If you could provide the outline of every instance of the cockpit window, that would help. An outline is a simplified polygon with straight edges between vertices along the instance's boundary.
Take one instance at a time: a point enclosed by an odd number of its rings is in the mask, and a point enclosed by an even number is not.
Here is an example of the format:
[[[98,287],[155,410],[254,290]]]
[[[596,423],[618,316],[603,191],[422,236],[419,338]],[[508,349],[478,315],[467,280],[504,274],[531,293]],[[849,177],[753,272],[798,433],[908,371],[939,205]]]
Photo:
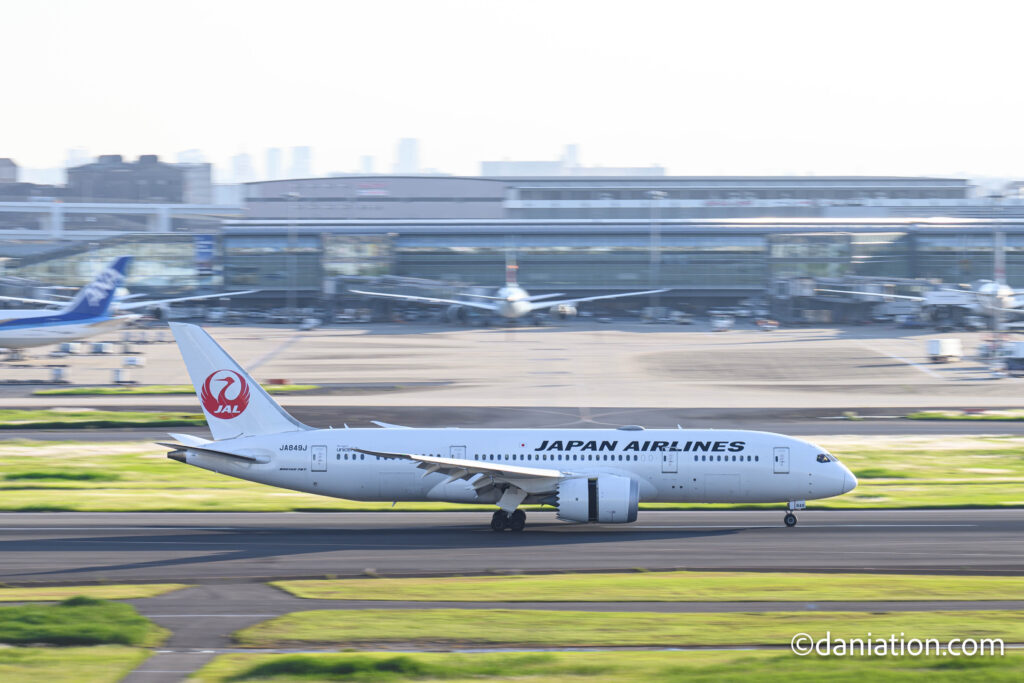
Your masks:
[[[823,454],[818,454],[816,460],[820,463],[834,462],[835,458],[831,455],[822,453]]]

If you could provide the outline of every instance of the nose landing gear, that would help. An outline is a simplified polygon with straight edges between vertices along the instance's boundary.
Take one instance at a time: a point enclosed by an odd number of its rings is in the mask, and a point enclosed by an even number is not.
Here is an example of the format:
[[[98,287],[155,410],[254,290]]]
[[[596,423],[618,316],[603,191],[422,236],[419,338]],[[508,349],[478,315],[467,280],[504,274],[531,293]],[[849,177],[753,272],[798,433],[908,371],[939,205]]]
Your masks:
[[[500,532],[506,529],[516,532],[524,531],[526,520],[526,515],[524,511],[520,509],[516,509],[511,515],[500,509],[494,512],[490,525],[493,531]]]
[[[806,509],[806,502],[801,500],[792,500],[787,505],[787,511],[784,517],[784,522],[787,527],[794,527],[797,523],[797,518],[793,511]]]

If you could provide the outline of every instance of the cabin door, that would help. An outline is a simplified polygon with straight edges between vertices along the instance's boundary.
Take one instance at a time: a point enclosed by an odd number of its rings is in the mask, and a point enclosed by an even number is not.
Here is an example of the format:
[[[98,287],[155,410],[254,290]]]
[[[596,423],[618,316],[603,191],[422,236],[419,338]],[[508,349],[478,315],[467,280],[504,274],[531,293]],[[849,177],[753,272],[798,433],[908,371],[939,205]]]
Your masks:
[[[789,463],[790,449],[787,447],[775,447],[773,450],[774,455],[773,466],[774,473],[781,473],[788,474],[790,470]]]
[[[327,472],[327,445],[313,445],[311,448],[311,459],[312,457],[311,468],[312,472]]]

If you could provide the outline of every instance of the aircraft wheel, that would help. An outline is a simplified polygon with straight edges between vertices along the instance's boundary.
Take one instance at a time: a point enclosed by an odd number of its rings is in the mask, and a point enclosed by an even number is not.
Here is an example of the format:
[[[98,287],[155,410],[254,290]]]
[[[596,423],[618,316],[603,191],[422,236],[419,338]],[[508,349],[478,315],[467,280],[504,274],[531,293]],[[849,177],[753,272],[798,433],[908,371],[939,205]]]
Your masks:
[[[794,527],[797,523],[797,518],[792,512],[788,512],[784,518],[784,522],[787,527]]]
[[[509,517],[508,524],[509,529],[515,532],[524,531],[526,520],[526,515],[524,511],[520,509],[516,509]]]
[[[504,530],[509,524],[509,516],[502,510],[498,510],[493,514],[490,526],[493,531],[500,532]]]

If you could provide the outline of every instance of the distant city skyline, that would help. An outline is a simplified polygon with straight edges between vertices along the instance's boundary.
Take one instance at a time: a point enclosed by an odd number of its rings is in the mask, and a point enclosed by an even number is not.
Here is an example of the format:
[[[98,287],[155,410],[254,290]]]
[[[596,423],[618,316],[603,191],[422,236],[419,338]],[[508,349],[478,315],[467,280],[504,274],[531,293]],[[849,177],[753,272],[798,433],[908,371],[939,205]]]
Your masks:
[[[419,167],[419,140],[414,138],[399,138],[393,147],[394,161],[390,169],[376,170],[374,156],[360,155],[355,168],[326,170],[311,168],[315,150],[308,146],[298,146],[286,151],[276,147],[267,148],[257,153],[241,152],[220,163],[209,162],[203,150],[194,148],[178,151],[173,156],[173,164],[211,164],[213,183],[228,185],[280,179],[353,175],[455,175],[436,169]],[[565,144],[561,153],[546,159],[507,158],[500,160],[481,160],[476,171],[466,176],[608,176],[615,177],[664,176],[669,175],[663,167],[656,165],[625,167],[607,166],[594,159],[589,165],[582,162],[580,144]],[[59,185],[65,182],[65,169],[94,161],[99,157],[86,147],[75,147],[65,151],[64,165],[50,168],[28,168],[19,165],[19,181]],[[948,174],[942,176],[973,179],[981,192],[1001,192],[1004,184],[1019,178],[1011,176],[973,176],[969,174]],[[810,173],[806,174],[752,174],[806,176],[827,175]],[[136,157],[123,155],[127,161]],[[739,176],[743,174],[719,174]]]
[[[265,149],[310,147],[312,173],[356,172],[372,157],[376,169],[391,170],[398,138],[420,140],[419,167],[457,175],[475,175],[482,160],[557,159],[565,143],[577,143],[585,153],[580,163],[619,167],[662,166],[669,175],[843,174],[1024,177],[1024,138],[1019,132],[1024,90],[1019,87],[1018,27],[1024,19],[1024,3],[986,0],[970,3],[866,0],[855,5],[792,0],[707,3],[642,0],[627,3],[593,0],[530,1],[508,4],[453,0],[346,3],[298,0],[283,11],[277,2],[218,1],[51,0],[45,3],[9,3],[4,12],[7,34],[0,46],[0,61],[26,67],[6,70],[3,86],[10,102],[0,115],[4,155],[29,170],[61,167],[68,148],[85,147],[95,154],[157,154],[170,161],[182,150],[198,149],[220,169],[244,152],[262,169]]]

